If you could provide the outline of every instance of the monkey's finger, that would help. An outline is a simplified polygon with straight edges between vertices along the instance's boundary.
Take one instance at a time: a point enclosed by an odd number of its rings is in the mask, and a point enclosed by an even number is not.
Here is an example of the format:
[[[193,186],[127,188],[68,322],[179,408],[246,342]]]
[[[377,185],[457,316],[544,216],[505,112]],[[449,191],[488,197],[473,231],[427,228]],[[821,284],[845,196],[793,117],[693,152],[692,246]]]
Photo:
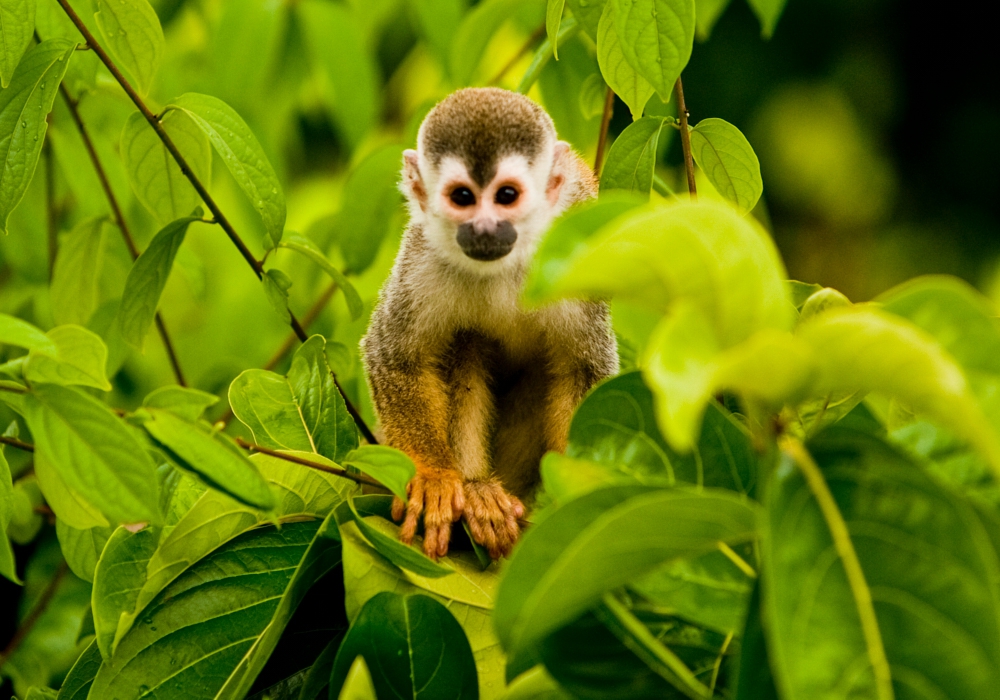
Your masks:
[[[515,518],[520,518],[524,516],[525,512],[525,508],[522,502],[517,498],[513,496],[509,496],[513,506],[513,514]]]
[[[420,516],[423,510],[424,502],[424,489],[421,480],[414,479],[411,483],[413,487],[410,494],[410,499],[407,505],[405,519],[401,527],[400,534],[400,540],[407,544],[411,543],[416,532]]]
[[[451,523],[446,523],[439,528],[438,537],[437,556],[444,556],[447,554],[449,546],[451,531]]]
[[[425,530],[423,546],[424,553],[429,557],[435,560],[437,559],[437,544],[439,531],[438,527],[430,526],[425,523]]]
[[[454,489],[452,497],[452,522],[456,522],[460,519],[465,508],[465,501],[464,490],[461,485]]]
[[[406,504],[402,499],[396,496],[393,499],[391,514],[392,517],[395,522],[399,522],[403,519],[406,509]]]

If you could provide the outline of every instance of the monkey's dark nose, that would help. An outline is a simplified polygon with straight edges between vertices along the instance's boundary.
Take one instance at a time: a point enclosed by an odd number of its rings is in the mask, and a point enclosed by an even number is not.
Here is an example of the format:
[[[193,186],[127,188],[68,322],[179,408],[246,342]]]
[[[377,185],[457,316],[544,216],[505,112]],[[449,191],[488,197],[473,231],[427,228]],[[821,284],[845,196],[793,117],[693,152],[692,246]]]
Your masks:
[[[477,227],[471,222],[464,223],[459,226],[457,236],[457,242],[468,257],[482,261],[491,261],[499,259],[510,253],[517,238],[517,232],[509,221],[504,220],[499,222],[493,227]]]

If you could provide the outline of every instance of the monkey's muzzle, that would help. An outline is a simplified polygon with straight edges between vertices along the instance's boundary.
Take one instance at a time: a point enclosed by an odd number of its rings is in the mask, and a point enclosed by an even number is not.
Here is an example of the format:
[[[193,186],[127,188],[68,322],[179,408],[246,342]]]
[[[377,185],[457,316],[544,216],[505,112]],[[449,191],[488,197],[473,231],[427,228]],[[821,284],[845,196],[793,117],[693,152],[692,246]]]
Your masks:
[[[504,220],[498,222],[493,226],[476,226],[471,222],[464,223],[459,226],[456,239],[465,254],[470,258],[481,261],[491,261],[499,259],[510,253],[517,239],[517,231],[509,221]]]

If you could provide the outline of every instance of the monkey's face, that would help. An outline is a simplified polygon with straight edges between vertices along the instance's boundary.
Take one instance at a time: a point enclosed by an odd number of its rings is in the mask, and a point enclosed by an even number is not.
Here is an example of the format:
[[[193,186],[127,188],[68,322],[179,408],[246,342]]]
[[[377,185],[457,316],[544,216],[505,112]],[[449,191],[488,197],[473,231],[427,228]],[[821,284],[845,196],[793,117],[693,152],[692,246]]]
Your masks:
[[[426,239],[450,262],[480,274],[492,274],[527,262],[555,214],[555,206],[562,177],[553,178],[553,150],[533,164],[523,155],[512,155],[500,158],[490,179],[483,184],[471,175],[465,162],[459,157],[444,157],[435,172],[420,178],[425,190],[420,204]]]

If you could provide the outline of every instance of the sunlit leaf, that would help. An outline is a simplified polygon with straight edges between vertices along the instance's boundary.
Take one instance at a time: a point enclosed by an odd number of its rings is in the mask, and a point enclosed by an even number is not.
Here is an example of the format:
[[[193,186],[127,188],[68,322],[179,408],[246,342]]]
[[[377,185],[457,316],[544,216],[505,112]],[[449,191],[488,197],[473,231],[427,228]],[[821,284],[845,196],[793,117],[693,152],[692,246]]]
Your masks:
[[[112,533],[111,529],[107,527],[97,527],[86,529],[78,529],[71,526],[63,520],[56,520],[56,532],[64,558],[75,575],[85,581],[93,582],[95,569],[104,547]]]
[[[55,346],[55,354],[36,350],[29,351],[28,359],[24,367],[24,378],[32,382],[43,382],[66,385],[79,385],[92,387],[106,391],[112,388],[106,377],[107,347],[99,336],[83,327],[72,325],[63,325],[52,329],[46,334]]]
[[[565,4],[565,0],[547,0],[545,26],[548,39],[552,46],[554,58],[558,59],[558,44],[557,39],[564,10]]]
[[[275,268],[266,271],[261,280],[266,297],[273,310],[287,323],[291,323],[291,315],[288,306],[288,290],[293,283],[290,277],[281,270]]]
[[[86,325],[98,305],[98,286],[103,264],[106,218],[101,217],[83,220],[60,240],[50,285],[50,294],[54,319],[57,324],[71,324]]]
[[[95,0],[96,22],[102,38],[102,44],[110,53],[118,66],[124,69],[133,80],[140,93],[145,94],[149,91],[165,51],[165,40],[158,16],[147,0]]]
[[[42,331],[35,326],[21,319],[0,312],[0,345],[11,345],[29,350],[34,350],[52,355],[56,354],[57,350],[54,342]]]
[[[363,656],[359,655],[352,663],[345,678],[338,700],[378,700],[374,687],[371,675]]]
[[[355,320],[359,318],[363,310],[363,303],[357,291],[343,273],[332,264],[321,250],[309,239],[302,236],[293,235],[287,236],[280,246],[298,252],[311,260],[324,270],[343,292],[352,319]]]
[[[139,201],[164,225],[189,215],[201,201],[192,184],[182,173],[178,164],[141,113],[133,112],[126,122],[121,137],[120,150],[131,187]],[[211,144],[208,137],[186,112],[171,109],[159,122],[179,150],[195,176],[206,186],[211,182]]]
[[[0,86],[7,87],[23,54],[31,42],[32,32],[35,26],[35,19],[37,0],[6,0],[0,7]]]
[[[362,655],[373,672],[372,678],[377,694],[386,697],[439,698],[479,698],[475,664],[471,648],[461,627],[447,608],[433,598],[418,594],[402,595],[383,591],[368,601],[354,621],[340,648],[331,677],[331,690],[335,692],[341,688],[356,657]]]
[[[146,581],[147,565],[158,545],[160,533],[158,529],[148,527],[134,533],[120,526],[111,534],[96,566],[93,576],[92,605],[98,648],[105,659],[111,659],[120,617],[133,611],[139,593]]]
[[[69,487],[52,464],[44,454],[36,452],[35,459],[35,472],[46,501],[59,520],[74,528],[85,530],[97,527],[108,527],[108,520],[95,505],[82,496],[78,491]]]
[[[134,263],[127,277],[120,307],[118,311],[117,324],[122,337],[131,345],[141,350],[146,336],[154,321],[160,298],[168,280],[177,252],[185,237],[189,225],[200,218],[188,216],[169,223],[156,234],[147,248]]]
[[[614,23],[615,3],[606,1],[597,32],[597,55],[602,75],[609,86],[629,107],[633,120],[640,120],[646,104],[654,92],[653,86],[626,61]],[[655,155],[655,147],[653,153],[649,158],[651,171]]]
[[[349,452],[343,459],[343,466],[353,468],[374,478],[400,498],[406,499],[406,486],[415,474],[415,466],[411,458],[405,453],[400,450],[390,447],[381,445],[363,445]]]
[[[633,192],[648,198],[651,189],[656,158],[658,137],[665,120],[661,117],[644,117],[630,125],[622,132],[612,145],[601,175],[601,191],[618,189]]]
[[[709,38],[716,23],[730,3],[730,0],[696,0],[696,34],[699,41],[707,41]]]
[[[32,392],[24,397],[24,416],[35,440],[36,451],[54,467],[67,486],[80,494],[114,522],[131,523],[159,520],[156,500],[157,484],[153,465],[144,448],[117,416],[95,399],[79,390],[62,386],[42,384],[34,387]]]
[[[89,644],[76,661],[63,682],[56,700],[87,700],[88,695],[94,679],[103,661],[100,651],[95,640]]]
[[[749,211],[754,208],[763,190],[763,185],[758,158],[744,135],[733,125],[721,119],[709,118],[699,122],[690,132],[692,154],[699,168],[703,171],[717,191],[726,199],[733,202],[743,211]]]
[[[241,117],[224,102],[212,96],[194,93],[187,93],[173,100],[171,106],[184,111],[204,132],[238,184],[262,219],[267,234],[275,244],[281,240],[286,219],[286,205],[282,187],[273,168],[256,137]]]
[[[0,233],[6,234],[9,216],[22,199],[33,177],[47,128],[46,118],[52,107],[60,82],[65,74],[76,46],[74,42],[64,39],[50,39],[29,49],[18,64],[6,88],[0,91],[0,160],[4,164],[0,173]]]
[[[598,39],[599,25],[607,0],[566,0],[566,4],[572,13],[573,17],[577,19],[584,30],[595,42]]]
[[[747,0],[760,22],[762,30],[762,34],[766,39],[771,36],[788,0]]]
[[[202,415],[205,410],[218,402],[219,398],[213,394],[186,387],[172,385],[159,388],[147,394],[143,401],[143,406],[149,408],[163,409],[190,421],[197,421]]]
[[[695,0],[608,0],[615,4],[615,25],[625,59],[634,68],[651,84],[664,102],[669,101],[676,81],[690,58],[695,32]]]
[[[474,6],[464,17],[452,41],[450,59],[450,72],[456,85],[468,85],[472,82],[490,39],[503,23],[527,4],[527,0],[484,0]],[[544,21],[544,6],[537,2],[538,14],[538,25]]]

